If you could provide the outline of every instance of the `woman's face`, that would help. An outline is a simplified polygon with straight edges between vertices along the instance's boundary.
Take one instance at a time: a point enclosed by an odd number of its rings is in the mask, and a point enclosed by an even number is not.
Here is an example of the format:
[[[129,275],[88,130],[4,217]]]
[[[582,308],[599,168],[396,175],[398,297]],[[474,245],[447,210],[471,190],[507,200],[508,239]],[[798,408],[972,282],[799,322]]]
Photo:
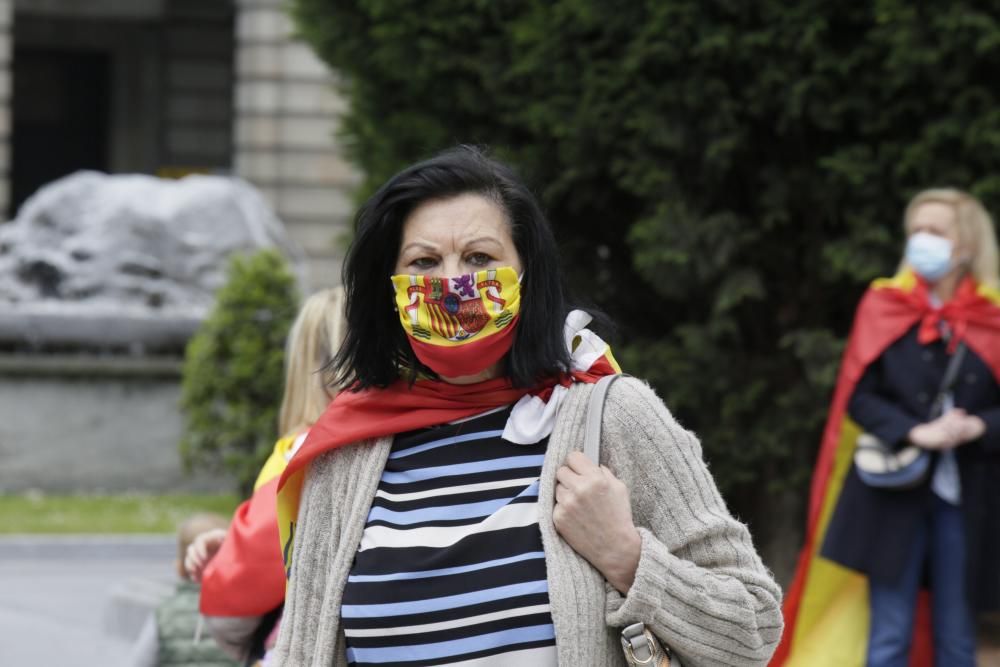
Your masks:
[[[491,200],[476,194],[463,194],[451,198],[428,201],[415,208],[404,222],[400,247],[394,274],[416,274],[434,277],[454,277],[490,268],[511,266],[519,275],[522,271],[521,262],[512,238],[510,227],[503,210]]]
[[[952,206],[938,202],[927,202],[918,206],[912,213],[909,236],[922,231],[951,241],[953,250],[953,257],[959,256],[960,252],[959,244],[960,242],[955,210]]]

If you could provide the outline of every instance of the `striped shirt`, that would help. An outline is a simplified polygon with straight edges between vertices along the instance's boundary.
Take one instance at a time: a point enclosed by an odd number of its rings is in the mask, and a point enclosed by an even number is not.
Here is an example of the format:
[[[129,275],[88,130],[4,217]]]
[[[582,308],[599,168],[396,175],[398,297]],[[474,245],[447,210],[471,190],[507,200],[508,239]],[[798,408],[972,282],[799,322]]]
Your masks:
[[[537,493],[547,438],[533,445],[515,445],[501,438],[511,408],[507,407],[454,423],[397,435],[377,490],[344,592],[341,614],[350,665],[380,665],[490,667],[515,664],[521,667],[556,667],[554,630],[550,613],[545,561],[538,522]]]

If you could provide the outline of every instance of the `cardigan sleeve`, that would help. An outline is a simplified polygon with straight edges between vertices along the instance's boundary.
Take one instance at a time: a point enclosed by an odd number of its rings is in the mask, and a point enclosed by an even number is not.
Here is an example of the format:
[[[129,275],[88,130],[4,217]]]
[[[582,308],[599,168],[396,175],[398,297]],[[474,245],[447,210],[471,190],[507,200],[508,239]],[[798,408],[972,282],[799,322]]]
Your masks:
[[[629,488],[634,518],[642,538],[640,560],[633,585],[625,596],[607,586],[606,622],[616,629],[640,621],[674,651],[686,667],[702,665],[766,665],[780,640],[783,624],[780,605],[781,591],[755,550],[747,527],[730,515],[701,456],[701,447],[696,437],[681,427],[648,385],[633,379],[622,379],[612,386],[607,402],[602,433],[603,452],[609,467]]]

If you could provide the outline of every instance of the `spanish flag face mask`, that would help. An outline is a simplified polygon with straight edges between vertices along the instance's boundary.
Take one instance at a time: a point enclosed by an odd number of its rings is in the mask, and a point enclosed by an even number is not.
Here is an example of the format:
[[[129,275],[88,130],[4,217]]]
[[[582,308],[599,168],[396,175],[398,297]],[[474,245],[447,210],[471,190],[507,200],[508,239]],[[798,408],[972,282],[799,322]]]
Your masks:
[[[418,360],[442,377],[459,377],[478,374],[500,361],[510,350],[519,313],[520,299],[520,280],[512,267],[501,267],[450,278],[403,274],[392,276],[396,305],[401,323]]]

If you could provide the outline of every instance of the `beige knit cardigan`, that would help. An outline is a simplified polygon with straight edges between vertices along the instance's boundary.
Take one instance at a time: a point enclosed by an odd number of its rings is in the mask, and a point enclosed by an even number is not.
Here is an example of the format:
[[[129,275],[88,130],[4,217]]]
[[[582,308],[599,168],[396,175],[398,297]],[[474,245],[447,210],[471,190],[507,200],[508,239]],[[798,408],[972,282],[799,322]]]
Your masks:
[[[618,637],[621,627],[641,620],[677,654],[686,667],[706,665],[766,665],[781,636],[780,590],[757,555],[747,528],[730,515],[701,456],[701,445],[693,434],[679,425],[653,391],[642,382],[628,377],[611,386],[603,419],[601,459],[629,488],[634,520],[643,538],[636,580],[625,597],[610,587],[598,572],[557,535],[552,520],[555,473],[570,451],[582,449],[587,400],[593,385],[574,384],[561,407],[542,468],[538,506],[559,664],[568,667],[603,667],[625,665]],[[391,436],[340,448],[317,459],[308,470],[295,536],[292,570],[275,658],[280,666],[346,666],[345,642],[339,619],[343,589],[362,536],[370,506],[391,447]]]

